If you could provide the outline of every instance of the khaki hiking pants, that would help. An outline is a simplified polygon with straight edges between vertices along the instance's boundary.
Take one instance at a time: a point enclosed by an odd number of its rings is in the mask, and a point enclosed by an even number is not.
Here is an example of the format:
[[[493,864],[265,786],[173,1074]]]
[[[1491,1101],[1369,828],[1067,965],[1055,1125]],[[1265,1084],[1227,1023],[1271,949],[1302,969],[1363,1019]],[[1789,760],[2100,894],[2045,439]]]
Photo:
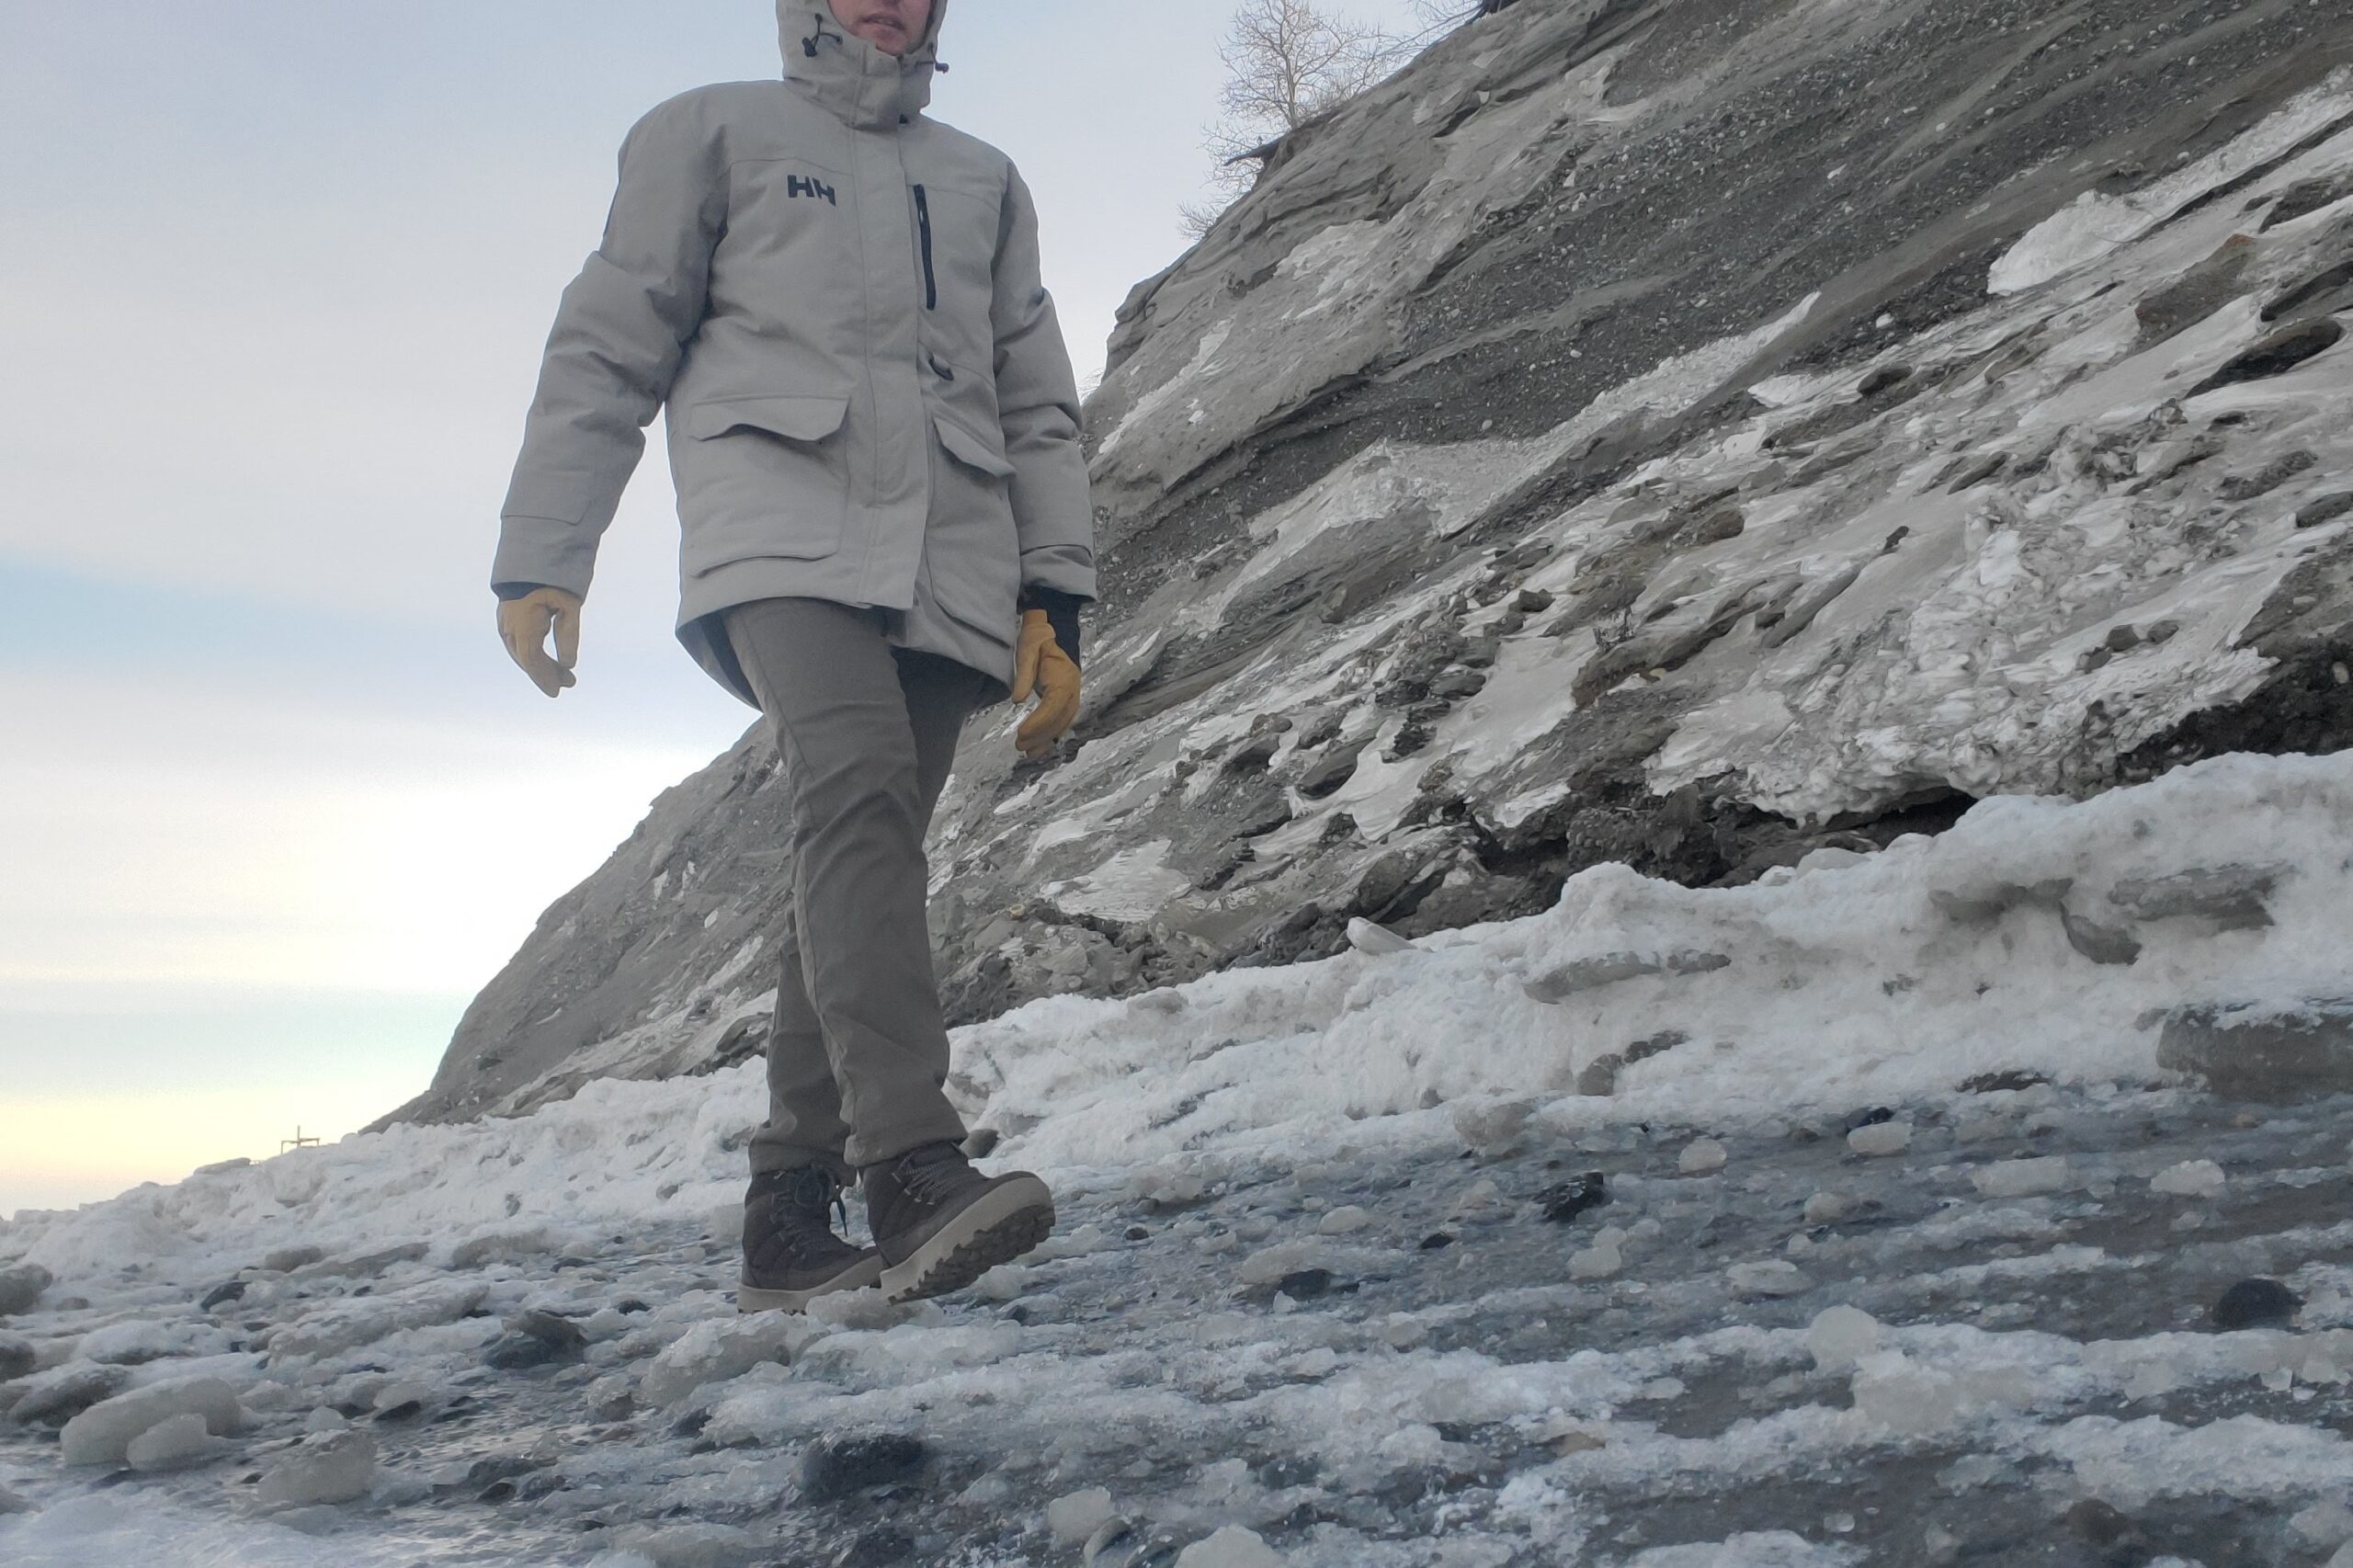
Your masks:
[[[926,835],[966,717],[1003,691],[997,680],[940,655],[894,648],[885,640],[882,612],[813,598],[771,598],[725,611],[727,638],[768,720],[790,794],[791,899],[782,926],[776,1009],[768,1043],[769,1119],[750,1144],[753,1174],[819,1164],[841,1170],[881,1163],[926,1142],[963,1140],[967,1131],[942,1091],[950,1059],[927,933]]]

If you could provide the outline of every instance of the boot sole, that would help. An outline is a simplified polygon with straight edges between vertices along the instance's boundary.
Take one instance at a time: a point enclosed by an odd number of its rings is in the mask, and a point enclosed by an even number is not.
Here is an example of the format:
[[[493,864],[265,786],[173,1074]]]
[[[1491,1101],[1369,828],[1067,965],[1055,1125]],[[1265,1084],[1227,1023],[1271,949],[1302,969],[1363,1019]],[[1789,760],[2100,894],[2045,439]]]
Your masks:
[[[803,1311],[811,1301],[821,1296],[873,1287],[881,1278],[885,1267],[879,1254],[870,1253],[841,1274],[807,1290],[792,1290],[762,1289],[739,1281],[736,1304],[739,1314],[778,1311],[795,1312]]]
[[[1057,1218],[1051,1194],[1041,1180],[1032,1177],[1007,1182],[982,1196],[902,1263],[883,1269],[880,1281],[889,1300],[895,1302],[925,1299],[963,1289],[995,1267],[1026,1255],[1051,1235]]]

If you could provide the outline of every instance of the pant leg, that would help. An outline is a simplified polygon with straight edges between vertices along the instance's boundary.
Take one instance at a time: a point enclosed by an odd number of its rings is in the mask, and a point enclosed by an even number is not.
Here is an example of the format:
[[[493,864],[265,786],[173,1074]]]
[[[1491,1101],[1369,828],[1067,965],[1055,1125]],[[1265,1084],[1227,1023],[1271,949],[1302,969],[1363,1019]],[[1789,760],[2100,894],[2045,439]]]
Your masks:
[[[957,733],[985,688],[985,678],[949,661],[893,651],[882,633],[880,613],[813,599],[768,599],[727,612],[729,638],[770,720],[790,789],[794,893],[788,951],[783,959],[770,1059],[771,1121],[754,1142],[755,1170],[838,1159],[854,1165],[878,1163],[925,1142],[961,1139],[965,1130],[942,1091],[949,1059],[925,915],[927,873],[922,841],[953,756]]]

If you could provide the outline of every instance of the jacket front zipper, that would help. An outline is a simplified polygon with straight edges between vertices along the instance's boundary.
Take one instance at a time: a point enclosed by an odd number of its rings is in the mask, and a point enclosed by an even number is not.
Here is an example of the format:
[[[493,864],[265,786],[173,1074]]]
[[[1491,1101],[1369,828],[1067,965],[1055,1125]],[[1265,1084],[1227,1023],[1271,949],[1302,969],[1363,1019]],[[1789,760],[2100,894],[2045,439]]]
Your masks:
[[[922,267],[924,277],[926,310],[936,310],[938,303],[938,291],[934,263],[932,228],[926,191],[925,186],[918,184],[912,187],[917,219]]]

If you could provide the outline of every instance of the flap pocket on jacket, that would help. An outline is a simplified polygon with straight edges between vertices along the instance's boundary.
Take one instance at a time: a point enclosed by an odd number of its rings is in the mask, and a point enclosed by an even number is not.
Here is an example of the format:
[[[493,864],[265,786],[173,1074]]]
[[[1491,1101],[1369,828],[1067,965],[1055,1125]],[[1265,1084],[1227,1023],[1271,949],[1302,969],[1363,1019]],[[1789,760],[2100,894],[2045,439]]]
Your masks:
[[[1012,476],[1016,470],[1001,450],[1001,442],[991,442],[940,415],[934,415],[934,425],[943,447],[956,460],[992,476],[1003,478]]]
[[[705,441],[738,429],[750,429],[797,441],[820,441],[838,432],[846,420],[850,399],[845,395],[788,395],[742,398],[696,404],[684,411],[682,424],[686,435]]]

